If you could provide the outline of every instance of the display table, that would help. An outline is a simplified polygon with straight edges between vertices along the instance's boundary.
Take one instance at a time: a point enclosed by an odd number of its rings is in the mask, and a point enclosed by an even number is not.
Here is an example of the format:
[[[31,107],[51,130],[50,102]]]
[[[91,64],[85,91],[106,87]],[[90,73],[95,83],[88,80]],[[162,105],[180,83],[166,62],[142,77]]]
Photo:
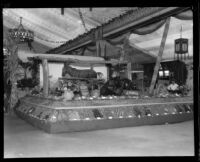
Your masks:
[[[135,126],[148,125],[160,124],[173,123],[181,122],[193,119],[193,97],[160,98],[127,98],[97,99],[90,100],[68,101],[64,102],[60,100],[55,100],[42,97],[32,96],[26,96],[21,98],[18,105],[15,109],[15,113],[21,118],[28,122],[34,126],[43,130],[49,133],[68,132],[79,131],[83,131],[105,129],[114,128]]]

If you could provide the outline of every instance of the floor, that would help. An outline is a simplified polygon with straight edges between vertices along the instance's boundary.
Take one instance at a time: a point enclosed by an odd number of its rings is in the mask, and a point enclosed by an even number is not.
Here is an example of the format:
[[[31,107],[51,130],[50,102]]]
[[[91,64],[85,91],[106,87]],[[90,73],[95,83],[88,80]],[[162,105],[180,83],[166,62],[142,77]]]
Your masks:
[[[24,121],[15,116],[4,116],[4,158],[12,158],[35,157],[85,157],[116,156],[194,156],[194,144],[193,121],[189,121],[175,124],[161,125],[148,126],[132,127],[112,129],[84,132],[63,133],[57,134],[48,134],[33,127]]]

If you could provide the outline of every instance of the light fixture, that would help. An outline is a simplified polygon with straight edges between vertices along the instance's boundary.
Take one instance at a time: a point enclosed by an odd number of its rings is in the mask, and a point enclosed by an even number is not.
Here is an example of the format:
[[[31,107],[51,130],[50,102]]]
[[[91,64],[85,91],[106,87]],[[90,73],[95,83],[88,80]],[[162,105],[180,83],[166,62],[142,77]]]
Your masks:
[[[19,28],[9,29],[8,33],[9,31],[9,35],[16,43],[20,44],[18,43],[31,43],[34,39],[34,32],[29,30],[24,29],[24,28],[22,24],[22,17],[20,17],[20,25],[17,27]]]
[[[181,25],[180,38],[175,40],[175,54],[177,54],[177,57],[178,61],[180,59],[186,59],[186,53],[188,53],[188,39],[182,38],[182,27]],[[189,58],[189,55],[188,56]]]

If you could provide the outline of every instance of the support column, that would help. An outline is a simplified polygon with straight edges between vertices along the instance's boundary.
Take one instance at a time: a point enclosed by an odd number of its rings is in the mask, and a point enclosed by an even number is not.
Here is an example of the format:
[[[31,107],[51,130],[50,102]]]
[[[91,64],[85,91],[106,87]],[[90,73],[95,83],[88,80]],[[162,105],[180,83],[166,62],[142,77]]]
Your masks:
[[[131,66],[131,62],[130,61],[127,65],[127,76],[129,80],[132,80],[131,73],[132,75],[131,70],[132,70]]]
[[[48,63],[47,59],[43,59],[42,61],[43,73],[43,93],[44,97],[47,97],[48,95],[49,79],[49,72]]]
[[[168,33],[170,22],[170,17],[168,17],[166,22],[163,34],[161,43],[159,51],[157,58],[156,64],[154,68],[154,72],[152,78],[150,86],[149,93],[150,94],[152,95],[153,93],[154,87],[156,82],[158,71],[160,66],[160,62],[161,62],[164,49],[166,40]]]
[[[124,37],[123,44],[119,45],[116,46],[119,46],[121,49],[121,54],[120,61],[124,61],[126,58],[127,60],[126,53],[127,55],[126,50],[128,44],[129,46],[129,38],[131,34],[129,31],[128,33],[126,33]]]
[[[106,64],[107,72],[107,80],[109,80],[111,76],[110,70],[111,68],[111,64]]]
[[[96,41],[96,56],[99,57],[100,57],[100,45],[99,41]]]
[[[100,57],[105,57],[106,55],[106,41],[104,40],[97,40],[96,43],[97,56]]]

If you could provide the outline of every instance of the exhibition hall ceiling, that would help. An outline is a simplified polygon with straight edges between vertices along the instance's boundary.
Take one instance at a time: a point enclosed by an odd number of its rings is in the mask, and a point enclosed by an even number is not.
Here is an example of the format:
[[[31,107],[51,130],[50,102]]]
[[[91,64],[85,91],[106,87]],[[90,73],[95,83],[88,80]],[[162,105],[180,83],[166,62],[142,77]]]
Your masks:
[[[61,14],[61,8],[3,8],[3,25],[5,29],[15,28],[19,26],[20,17],[22,17],[22,24],[24,27],[26,29],[34,31],[35,35],[34,41],[38,44],[40,44],[50,49],[54,48],[59,46],[65,42],[75,38],[80,35],[108,21],[125,13],[130,10],[137,10],[137,7],[122,7],[118,8],[114,7],[115,8],[64,8],[64,14]],[[170,27],[168,35],[164,52],[164,56],[167,57],[174,54],[174,39],[180,38],[180,30],[182,25],[182,37],[189,39],[189,52],[192,56],[193,46],[193,21],[189,20],[180,20],[173,17],[171,19]],[[141,35],[133,34],[130,37],[130,43],[139,47],[155,55],[157,55],[159,48],[164,28],[164,25],[161,28],[154,32],[150,34],[139,36]],[[83,24],[82,18],[85,22]],[[81,13],[82,16],[80,16],[80,11]]]

